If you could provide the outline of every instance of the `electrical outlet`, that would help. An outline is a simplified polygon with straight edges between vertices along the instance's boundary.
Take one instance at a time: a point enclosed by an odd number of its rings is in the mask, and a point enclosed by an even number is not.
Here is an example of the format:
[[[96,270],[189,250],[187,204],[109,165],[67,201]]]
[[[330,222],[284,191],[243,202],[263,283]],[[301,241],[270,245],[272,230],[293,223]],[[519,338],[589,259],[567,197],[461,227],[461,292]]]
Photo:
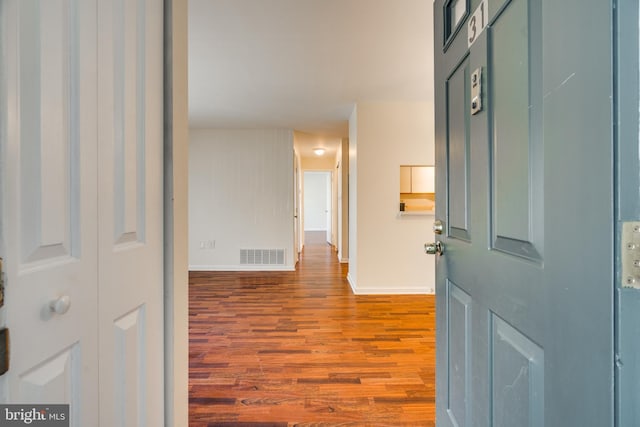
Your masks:
[[[640,289],[640,222],[624,222],[622,227],[621,246],[620,250],[622,267],[621,275],[622,287],[633,288]]]
[[[208,243],[208,248],[211,249],[215,249],[216,245],[216,241],[214,240],[209,240]]]

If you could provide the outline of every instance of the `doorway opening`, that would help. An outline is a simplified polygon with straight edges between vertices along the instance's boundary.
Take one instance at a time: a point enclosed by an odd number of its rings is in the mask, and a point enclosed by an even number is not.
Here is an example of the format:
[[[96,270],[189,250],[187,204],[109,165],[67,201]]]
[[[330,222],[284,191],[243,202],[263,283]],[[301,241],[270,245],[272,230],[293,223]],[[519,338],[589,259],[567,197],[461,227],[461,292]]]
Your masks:
[[[329,171],[304,171],[303,210],[304,214],[303,218],[305,237],[308,232],[324,232],[326,242],[333,246],[332,208],[332,173]]]

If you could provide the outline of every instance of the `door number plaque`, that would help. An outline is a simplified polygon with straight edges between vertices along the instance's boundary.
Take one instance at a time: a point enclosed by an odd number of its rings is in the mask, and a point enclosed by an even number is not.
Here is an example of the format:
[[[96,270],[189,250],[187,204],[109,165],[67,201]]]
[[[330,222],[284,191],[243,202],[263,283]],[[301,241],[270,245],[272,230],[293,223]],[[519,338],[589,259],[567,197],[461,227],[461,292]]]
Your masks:
[[[480,67],[473,71],[471,75],[471,114],[474,115],[482,111],[482,68]]]
[[[467,24],[467,35],[468,47],[470,48],[474,43],[485,28],[487,24],[488,19],[487,18],[487,0],[482,0],[480,4],[473,14],[469,20]]]

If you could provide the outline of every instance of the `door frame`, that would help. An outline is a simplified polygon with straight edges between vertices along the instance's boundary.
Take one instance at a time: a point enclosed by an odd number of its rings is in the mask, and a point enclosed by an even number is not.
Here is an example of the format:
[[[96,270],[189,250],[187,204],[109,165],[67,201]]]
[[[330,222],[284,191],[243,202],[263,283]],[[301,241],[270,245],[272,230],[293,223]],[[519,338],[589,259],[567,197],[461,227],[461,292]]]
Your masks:
[[[300,155],[294,147],[293,163],[294,161],[294,176],[293,174],[294,189],[293,195],[294,215],[293,220],[294,236],[295,266],[299,262],[301,253],[304,243],[304,232],[302,224],[303,213],[301,208],[302,204],[302,190],[301,186],[303,181]]]
[[[165,421],[167,426],[188,425],[188,316],[187,297],[188,293],[187,242],[185,238],[187,229],[188,110],[187,103],[187,32],[188,0],[165,0],[165,266],[165,352]],[[616,130],[615,141],[617,154],[616,211],[619,221],[628,218],[640,218],[640,198],[638,194],[640,170],[638,142],[638,127],[640,120],[637,109],[640,102],[637,74],[639,68],[638,17],[638,3],[634,0],[618,0],[616,9],[615,64],[617,77],[615,122],[620,124]],[[616,288],[616,352],[626,363],[616,368],[616,421],[617,425],[636,424],[640,421],[640,405],[634,404],[638,396],[625,392],[640,382],[640,345],[635,338],[637,330],[624,326],[637,324],[640,316],[640,292]],[[0,256],[4,250],[4,242],[0,223]],[[620,243],[620,231],[618,226],[617,242]],[[616,264],[617,277],[621,268]]]
[[[640,20],[640,9],[637,0],[614,0],[614,56],[613,61],[615,81],[614,94],[614,108],[615,180],[615,189],[616,247],[614,327],[615,347],[615,417],[617,426],[640,425],[640,344],[637,337],[640,332],[640,289],[622,288],[621,253],[625,243],[622,238],[622,222],[627,221],[638,221],[640,217],[640,198],[638,192],[640,185],[640,159],[639,135],[640,115],[637,108],[640,104],[638,73],[640,66],[640,48],[638,24]]]
[[[164,390],[165,394],[165,426],[169,427],[188,426],[188,143],[188,0],[164,0],[164,104],[165,108],[164,161],[164,249],[164,280],[165,302],[164,312],[165,378]]]

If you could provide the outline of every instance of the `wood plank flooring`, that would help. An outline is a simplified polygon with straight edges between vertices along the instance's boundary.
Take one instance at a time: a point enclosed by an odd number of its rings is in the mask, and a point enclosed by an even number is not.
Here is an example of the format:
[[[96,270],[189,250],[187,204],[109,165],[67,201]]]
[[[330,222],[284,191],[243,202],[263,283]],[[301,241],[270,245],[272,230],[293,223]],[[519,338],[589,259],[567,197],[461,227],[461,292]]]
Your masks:
[[[315,233],[308,237],[297,272],[191,272],[190,277],[190,320],[189,425],[193,427],[236,426],[435,426],[435,297],[422,295],[400,296],[354,296],[346,280],[346,266],[338,264],[335,254],[321,236]]]

